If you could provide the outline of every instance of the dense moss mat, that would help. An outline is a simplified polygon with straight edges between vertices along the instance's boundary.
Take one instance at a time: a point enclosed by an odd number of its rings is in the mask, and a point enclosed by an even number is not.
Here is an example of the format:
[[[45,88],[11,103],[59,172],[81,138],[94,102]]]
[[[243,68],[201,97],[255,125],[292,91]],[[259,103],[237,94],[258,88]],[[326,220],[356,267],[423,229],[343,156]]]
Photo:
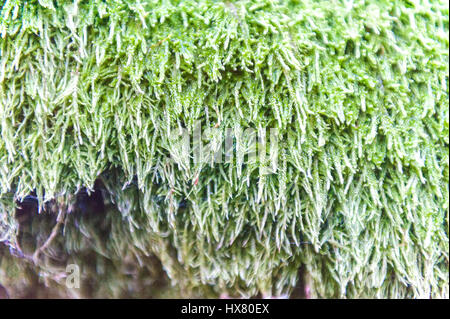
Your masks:
[[[300,279],[312,297],[436,298],[449,296],[448,202],[449,196],[448,1],[115,1],[5,1],[0,9],[0,42],[0,240],[14,250],[21,249],[20,211],[31,197],[40,202],[41,212],[61,221],[50,244],[37,240],[32,244],[35,263],[43,265],[57,244],[61,255],[84,263],[82,243],[104,235],[105,246],[93,249],[98,259],[111,262],[110,274],[120,273],[120,259],[157,258],[171,285],[182,295],[216,296],[222,293],[234,296],[277,295],[288,294]],[[198,162],[193,161],[195,147],[186,151],[175,137],[179,127],[194,133],[197,122],[211,131],[208,141],[214,150],[224,146],[216,141],[227,128],[252,128],[260,132],[270,128],[278,129],[278,150],[256,162],[246,161],[251,141],[237,134],[233,146],[234,156],[230,162],[216,163],[209,156]],[[86,231],[81,224],[67,226],[80,210],[95,216],[101,208],[74,207],[81,189],[93,190],[99,182],[108,213],[98,221],[109,225],[107,235]],[[117,275],[117,282],[104,280],[101,295],[118,296],[125,279]],[[276,170],[268,175],[267,168],[277,162]],[[141,259],[144,268],[154,262]]]

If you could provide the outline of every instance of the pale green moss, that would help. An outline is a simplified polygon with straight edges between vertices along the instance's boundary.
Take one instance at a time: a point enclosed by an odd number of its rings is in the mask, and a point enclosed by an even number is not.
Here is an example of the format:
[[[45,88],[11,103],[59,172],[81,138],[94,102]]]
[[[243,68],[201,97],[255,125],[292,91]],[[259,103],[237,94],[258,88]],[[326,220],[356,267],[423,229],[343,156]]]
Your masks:
[[[0,116],[1,126],[0,157],[0,237],[13,243],[16,230],[11,205],[34,190],[42,203],[92,186],[102,173],[107,192],[122,215],[131,238],[113,238],[130,248],[157,255],[174,285],[250,296],[259,293],[276,295],[288,292],[298,279],[298,269],[303,266],[314,297],[448,297],[449,108],[448,91],[448,2],[432,1],[138,1],[6,1],[2,6],[0,17]],[[169,138],[179,126],[192,131],[197,120],[205,127],[233,128],[237,123],[244,128],[278,128],[280,139],[277,172],[267,175],[260,174],[268,163],[242,164],[239,160],[210,166],[186,160],[171,161],[169,154],[180,152],[179,145]]]

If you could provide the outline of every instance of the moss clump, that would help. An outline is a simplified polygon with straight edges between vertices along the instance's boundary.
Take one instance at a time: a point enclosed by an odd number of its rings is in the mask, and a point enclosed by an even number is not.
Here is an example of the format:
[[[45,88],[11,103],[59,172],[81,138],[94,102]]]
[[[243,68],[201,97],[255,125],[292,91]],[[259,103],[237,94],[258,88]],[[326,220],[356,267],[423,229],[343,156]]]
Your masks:
[[[207,295],[277,295],[288,293],[298,280],[298,268],[304,269],[300,278],[316,297],[449,297],[448,216],[449,189],[448,52],[449,46],[448,3],[437,1],[232,1],[7,1],[0,8],[0,41],[0,239],[15,248],[19,247],[17,212],[27,195],[36,197],[44,214],[59,215],[65,225],[75,211],[73,196],[82,189],[93,190],[96,181],[116,213],[110,224],[123,230],[106,236],[115,244],[96,252],[112,260],[123,254],[157,256],[171,283],[183,291]],[[243,160],[253,151],[249,140],[236,133],[232,144],[233,158],[217,164],[210,158],[194,162],[197,146],[187,150],[173,137],[180,128],[193,134],[198,124],[210,130],[208,142],[216,150],[224,146],[214,138],[223,136],[228,128],[254,129],[259,133],[274,127],[278,133],[277,151],[258,161]],[[77,254],[81,248],[74,244],[86,233],[74,226],[73,238],[57,227],[57,240],[69,241],[61,253]],[[34,259],[38,264],[48,255],[52,242]],[[45,204],[54,201],[58,210],[52,213]]]

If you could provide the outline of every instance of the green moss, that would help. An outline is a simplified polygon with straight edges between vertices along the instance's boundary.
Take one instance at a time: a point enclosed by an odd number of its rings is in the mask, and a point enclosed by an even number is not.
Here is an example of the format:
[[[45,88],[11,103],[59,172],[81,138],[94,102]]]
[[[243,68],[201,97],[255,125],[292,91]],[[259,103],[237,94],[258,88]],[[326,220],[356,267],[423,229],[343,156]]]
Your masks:
[[[70,217],[71,196],[84,187],[93,191],[95,182],[102,181],[102,192],[119,215],[111,224],[124,229],[121,235],[111,232],[109,238],[125,250],[108,247],[102,253],[117,261],[125,251],[158,257],[172,284],[191,293],[252,296],[260,293],[270,295],[288,294],[301,275],[315,297],[448,297],[449,108],[448,91],[448,3],[441,1],[230,1],[96,1],[5,1],[0,13],[0,239],[17,247],[18,222],[14,218],[14,205],[32,193],[37,196],[45,213],[45,202],[60,201]],[[235,138],[233,160],[224,163],[194,162],[195,147],[187,153],[173,137],[179,127],[193,133],[197,123],[223,133],[227,128],[278,129],[278,151],[267,161],[246,162],[241,160],[251,152],[247,140]],[[72,237],[59,232],[68,242],[63,251],[77,253],[69,249]],[[275,158],[278,166],[272,174],[265,173]],[[82,230],[75,227],[73,236],[84,236]]]

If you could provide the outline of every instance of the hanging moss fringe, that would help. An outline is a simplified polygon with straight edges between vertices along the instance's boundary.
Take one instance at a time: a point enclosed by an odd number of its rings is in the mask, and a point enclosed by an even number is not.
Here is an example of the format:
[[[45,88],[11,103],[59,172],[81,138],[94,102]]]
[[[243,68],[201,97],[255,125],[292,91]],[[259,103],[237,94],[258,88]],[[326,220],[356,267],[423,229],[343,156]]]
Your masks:
[[[48,262],[79,263],[85,280],[100,270],[100,281],[83,296],[124,296],[130,281],[148,288],[143,296],[285,296],[301,281],[310,297],[367,298],[449,298],[449,60],[449,10],[447,1],[368,0],[364,1],[139,1],[97,0],[87,1],[5,0],[0,13],[0,241],[24,260],[31,258],[38,272],[60,279]],[[248,140],[236,134],[233,144],[233,157],[227,162],[193,161],[195,148],[187,150],[173,136],[181,127],[192,134],[198,124],[212,132],[209,142],[215,151],[224,146],[216,140],[229,128],[255,129],[258,133],[273,127],[278,131],[278,150],[263,161],[244,161],[252,151]],[[28,202],[33,201],[33,214],[49,218],[50,229],[38,225],[27,229],[19,219]],[[147,283],[135,272],[130,280],[123,267],[127,258],[150,278]],[[0,280],[13,279],[3,272],[12,269],[4,254],[0,256]],[[76,196],[97,196],[90,208],[77,203]],[[32,234],[28,253],[25,247],[27,232]]]

